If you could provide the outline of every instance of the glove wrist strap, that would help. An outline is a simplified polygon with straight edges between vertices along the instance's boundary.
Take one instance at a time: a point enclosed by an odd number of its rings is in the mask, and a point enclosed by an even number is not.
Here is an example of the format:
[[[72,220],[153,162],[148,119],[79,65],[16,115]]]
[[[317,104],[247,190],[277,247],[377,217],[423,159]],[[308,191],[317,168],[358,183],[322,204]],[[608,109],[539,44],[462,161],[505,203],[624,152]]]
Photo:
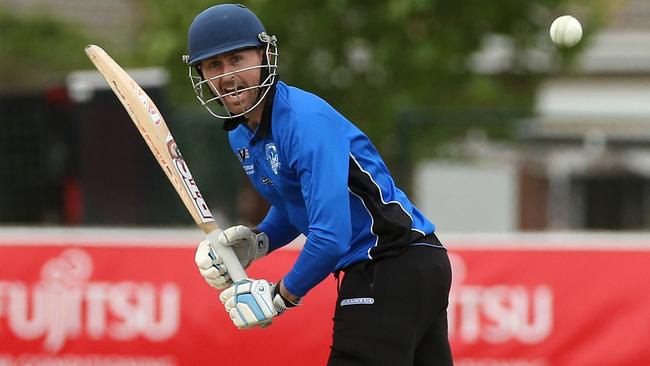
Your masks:
[[[292,301],[288,299],[281,294],[280,287],[280,282],[274,286],[273,293],[273,301],[277,311],[281,313],[286,309],[291,308],[297,306],[300,302],[300,298],[296,301]]]
[[[260,258],[267,255],[269,250],[269,239],[267,234],[263,232],[261,232],[255,235],[255,241],[257,241],[253,244],[256,245],[255,259]]]

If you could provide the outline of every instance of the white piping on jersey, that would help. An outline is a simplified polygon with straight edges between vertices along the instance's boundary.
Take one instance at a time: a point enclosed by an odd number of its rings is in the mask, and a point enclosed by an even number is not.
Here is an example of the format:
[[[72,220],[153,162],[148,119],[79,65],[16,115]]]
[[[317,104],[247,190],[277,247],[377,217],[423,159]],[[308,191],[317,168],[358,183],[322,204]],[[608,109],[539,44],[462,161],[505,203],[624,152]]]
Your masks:
[[[367,174],[372,182],[378,189],[381,201],[385,205],[392,203],[397,203],[402,210],[410,219],[413,225],[414,221],[412,217],[404,208],[400,202],[395,200],[387,202],[384,200],[381,188],[375,181],[371,174],[366,170],[365,171],[351,152],[350,155],[354,161],[361,171]],[[427,234],[422,231],[412,227],[411,228],[412,231],[416,231],[424,236]]]
[[[446,248],[442,245],[438,245],[429,243],[423,243],[417,242],[419,243],[411,243],[410,246],[426,246],[436,248]]]

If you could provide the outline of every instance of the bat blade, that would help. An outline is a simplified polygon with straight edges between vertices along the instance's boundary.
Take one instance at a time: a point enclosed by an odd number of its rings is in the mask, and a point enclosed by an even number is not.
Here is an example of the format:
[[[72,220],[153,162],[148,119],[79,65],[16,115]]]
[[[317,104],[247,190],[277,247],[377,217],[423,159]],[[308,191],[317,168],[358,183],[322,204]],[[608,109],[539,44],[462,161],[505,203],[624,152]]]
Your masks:
[[[217,239],[221,231],[215,222],[206,202],[201,194],[197,185],[162,115],[152,100],[121,66],[114,61],[101,47],[94,45],[88,45],[84,50],[97,69],[102,75],[126,110],[187,209],[197,225],[206,233],[212,247],[222,259],[232,279],[236,281],[247,277],[245,272],[232,249],[219,244]]]

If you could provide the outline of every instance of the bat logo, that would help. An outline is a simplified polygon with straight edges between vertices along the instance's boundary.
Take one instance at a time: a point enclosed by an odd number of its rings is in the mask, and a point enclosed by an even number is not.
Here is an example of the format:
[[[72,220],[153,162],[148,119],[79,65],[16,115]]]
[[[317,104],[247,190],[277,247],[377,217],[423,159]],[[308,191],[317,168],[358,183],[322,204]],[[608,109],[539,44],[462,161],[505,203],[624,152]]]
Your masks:
[[[176,142],[172,139],[167,139],[167,144],[168,150],[172,159],[179,159],[184,160],[181,154]]]
[[[193,201],[194,205],[204,222],[212,221],[213,217],[193,178],[191,173],[181,154],[176,142],[171,135],[168,135],[166,140],[168,151],[172,159],[174,166],[182,178],[183,184],[187,193],[188,193]]]
[[[132,86],[138,98],[147,111],[148,114],[156,127],[160,126],[163,122],[162,116],[153,102],[141,88],[136,84],[132,83]]]

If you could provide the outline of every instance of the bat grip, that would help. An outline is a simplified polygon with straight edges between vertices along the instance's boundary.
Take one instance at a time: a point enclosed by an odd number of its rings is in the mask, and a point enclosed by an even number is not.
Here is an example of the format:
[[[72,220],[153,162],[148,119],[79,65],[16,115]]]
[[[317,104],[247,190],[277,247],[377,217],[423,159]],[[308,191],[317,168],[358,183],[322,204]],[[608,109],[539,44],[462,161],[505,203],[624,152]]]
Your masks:
[[[222,231],[223,230],[217,229],[207,234],[207,238],[213,251],[215,251],[222,260],[230,276],[234,282],[247,278],[247,275],[232,248],[225,246],[219,242],[218,238]]]

